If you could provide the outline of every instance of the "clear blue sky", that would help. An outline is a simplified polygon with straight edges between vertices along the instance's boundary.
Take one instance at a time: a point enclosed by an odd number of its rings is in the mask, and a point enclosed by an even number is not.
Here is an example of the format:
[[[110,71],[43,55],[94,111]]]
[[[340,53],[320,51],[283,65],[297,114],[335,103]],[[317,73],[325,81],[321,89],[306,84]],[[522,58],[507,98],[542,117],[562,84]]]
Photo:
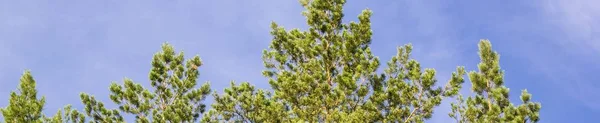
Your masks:
[[[0,107],[7,106],[9,93],[16,89],[23,70],[30,69],[38,83],[39,92],[48,99],[44,113],[52,114],[65,105],[71,104],[80,109],[79,92],[88,92],[107,103],[109,108],[116,108],[108,98],[110,81],[120,82],[125,76],[148,86],[148,75],[152,55],[159,50],[161,43],[169,41],[178,50],[183,50],[188,57],[198,53],[204,62],[199,80],[211,82],[213,89],[220,90],[228,86],[230,80],[248,81],[262,88],[270,88],[265,78],[260,75],[262,69],[261,52],[270,43],[269,24],[274,21],[288,28],[306,28],[304,17],[300,14],[303,9],[296,0],[185,0],[152,2],[143,0],[61,1],[28,1],[0,0]],[[374,33],[372,47],[375,54],[384,62],[394,55],[396,47],[408,43],[413,43],[415,49],[413,56],[425,67],[435,68],[438,72],[439,83],[445,83],[456,66],[463,65],[469,70],[475,70],[478,62],[477,43],[480,39],[489,39],[501,56],[501,65],[505,72],[506,85],[510,88],[513,101],[517,103],[520,90],[527,88],[533,95],[533,100],[542,102],[541,118],[543,123],[586,122],[600,122],[600,75],[600,38],[600,8],[596,7],[600,2],[592,0],[550,0],[528,1],[515,0],[493,1],[462,0],[453,2],[398,0],[358,1],[349,1],[345,7],[346,16],[345,21],[357,20],[356,16],[362,9],[369,8],[373,10],[372,24]],[[434,118],[428,122],[439,123],[448,122],[449,101],[445,101],[435,112]]]

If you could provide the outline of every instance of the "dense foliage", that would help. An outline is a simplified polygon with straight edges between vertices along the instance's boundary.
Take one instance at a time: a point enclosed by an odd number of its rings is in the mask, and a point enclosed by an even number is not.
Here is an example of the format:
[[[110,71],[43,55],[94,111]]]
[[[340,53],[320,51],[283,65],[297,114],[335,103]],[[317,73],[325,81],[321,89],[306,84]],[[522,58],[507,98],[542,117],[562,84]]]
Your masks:
[[[303,12],[309,26],[307,30],[294,29],[288,30],[273,22],[271,26],[272,41],[268,49],[263,51],[264,70],[263,75],[268,78],[271,89],[257,89],[248,82],[233,83],[221,93],[214,91],[213,95],[215,100],[209,111],[205,112],[206,105],[202,103],[211,91],[208,83],[198,86],[197,79],[199,74],[198,69],[202,64],[199,55],[185,61],[183,51],[177,54],[172,46],[166,43],[162,46],[162,50],[154,55],[149,76],[151,88],[146,88],[130,79],[124,79],[122,85],[114,82],[110,85],[110,98],[119,108],[109,109],[92,95],[83,93],[79,96],[85,108],[80,112],[68,105],[49,118],[41,113],[44,105],[44,97],[38,98],[34,80],[29,71],[24,73],[18,88],[19,93],[11,92],[8,106],[0,110],[6,122],[12,123],[47,122],[57,123],[66,122],[82,123],[87,121],[92,122],[124,122],[126,116],[134,116],[136,122],[173,122],[349,122],[388,122],[421,123],[432,117],[435,107],[440,105],[444,98],[456,99],[449,116],[459,122],[491,123],[500,122],[538,122],[541,103],[531,102],[531,95],[524,90],[521,96],[522,104],[516,105],[509,101],[508,88],[503,85],[503,72],[500,68],[499,56],[492,48],[489,40],[482,40],[479,45],[479,53],[481,60],[478,71],[473,71],[468,73],[474,95],[464,99],[460,93],[466,72],[463,66],[458,66],[444,85],[437,82],[435,69],[424,68],[415,60],[411,58],[412,44],[397,47],[397,54],[392,57],[383,69],[378,57],[371,53],[370,47],[372,32],[370,19],[372,12],[368,9],[359,13],[357,22],[342,23],[345,0],[300,0],[301,5],[307,10]],[[381,68],[384,72],[376,72]]]
[[[30,71],[26,70],[23,74],[20,81],[18,88],[17,87],[18,92],[11,92],[10,95],[9,105],[7,107],[0,109],[5,121],[8,122],[31,123],[37,123],[42,122],[43,118],[42,110],[45,103],[45,97],[41,97],[41,99],[38,99],[36,87],[36,83]]]
[[[113,82],[110,86],[111,95],[110,99],[119,106],[118,109],[108,109],[104,108],[103,103],[95,100],[94,97],[84,93],[81,94],[81,99],[85,106],[85,114],[94,121],[103,122],[123,122],[123,113],[135,115],[135,121],[143,123],[150,122],[192,122],[197,121],[199,117],[204,111],[206,106],[202,102],[210,92],[210,87],[208,83],[203,84],[200,88],[195,88],[198,75],[199,75],[198,68],[202,63],[198,55],[184,62],[184,56],[183,52],[176,54],[173,47],[167,43],[162,46],[162,51],[155,54],[152,60],[152,68],[150,72],[149,77],[153,91],[145,88],[140,84],[134,82],[130,79],[125,79],[123,86]]]
[[[466,98],[466,103],[462,96],[458,96],[456,103],[452,103],[452,111],[449,115],[456,120],[456,122],[464,123],[468,122],[483,123],[509,122],[519,123],[528,122],[526,121],[537,122],[539,119],[539,111],[541,107],[541,103],[531,102],[531,94],[528,93],[527,90],[523,90],[521,96],[522,104],[517,106],[509,101],[509,89],[503,85],[504,81],[503,76],[505,72],[500,69],[499,60],[499,55],[492,48],[490,41],[486,40],[481,40],[479,44],[479,54],[481,61],[478,66],[479,72],[473,71],[468,75],[472,84],[472,90],[475,94],[475,96]]]

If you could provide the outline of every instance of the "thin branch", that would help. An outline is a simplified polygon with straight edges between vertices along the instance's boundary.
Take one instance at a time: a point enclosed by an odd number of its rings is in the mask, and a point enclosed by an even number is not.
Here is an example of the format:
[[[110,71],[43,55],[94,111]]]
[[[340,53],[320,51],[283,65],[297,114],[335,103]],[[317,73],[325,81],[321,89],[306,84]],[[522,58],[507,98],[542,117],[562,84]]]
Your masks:
[[[419,88],[418,100],[417,100],[419,104],[419,106],[414,107],[412,112],[411,110],[411,113],[407,118],[404,123],[408,123],[409,122],[411,118],[414,114],[420,107],[422,105],[421,101],[422,102],[421,100],[423,91],[422,86],[421,86],[418,84],[416,84]]]

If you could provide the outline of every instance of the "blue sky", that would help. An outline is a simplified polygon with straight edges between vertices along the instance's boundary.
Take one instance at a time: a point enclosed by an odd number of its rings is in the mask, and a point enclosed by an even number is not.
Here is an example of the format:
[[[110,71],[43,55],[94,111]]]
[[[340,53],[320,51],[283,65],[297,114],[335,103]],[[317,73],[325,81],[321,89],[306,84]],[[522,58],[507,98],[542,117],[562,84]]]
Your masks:
[[[300,13],[303,9],[296,0],[224,0],[206,1],[202,0],[152,1],[133,0],[129,1],[106,0],[100,1],[18,1],[0,0],[0,107],[7,106],[9,92],[15,90],[23,70],[30,69],[38,83],[39,92],[48,99],[44,112],[51,115],[68,103],[80,108],[79,92],[87,92],[107,103],[110,108],[116,107],[108,98],[110,82],[119,82],[126,77],[148,85],[148,74],[152,55],[159,50],[162,43],[168,41],[178,50],[184,50],[188,58],[198,53],[206,64],[201,67],[200,81],[210,81],[213,89],[220,90],[228,86],[230,81],[248,81],[262,88],[270,88],[265,78],[260,75],[262,68],[261,51],[268,47],[270,40],[269,25],[272,20],[287,28],[306,28],[305,19]],[[425,67],[437,69],[439,83],[445,83],[456,66],[466,66],[467,70],[475,70],[478,62],[477,45],[480,38],[492,40],[493,48],[501,54],[501,65],[505,72],[506,85],[511,89],[511,97],[516,103],[521,89],[528,89],[534,100],[542,103],[541,122],[595,122],[600,121],[600,85],[600,76],[596,75],[600,70],[600,40],[596,35],[600,35],[600,8],[596,7],[600,2],[590,0],[486,1],[466,0],[455,2],[439,1],[384,0],[374,1],[347,1],[345,22],[355,20],[360,11],[366,8],[373,9],[372,26],[374,33],[372,47],[374,53],[383,61],[389,60],[395,53],[396,47],[411,42],[414,47],[413,56]],[[427,122],[437,123],[448,122],[449,99],[436,109],[434,117]]]

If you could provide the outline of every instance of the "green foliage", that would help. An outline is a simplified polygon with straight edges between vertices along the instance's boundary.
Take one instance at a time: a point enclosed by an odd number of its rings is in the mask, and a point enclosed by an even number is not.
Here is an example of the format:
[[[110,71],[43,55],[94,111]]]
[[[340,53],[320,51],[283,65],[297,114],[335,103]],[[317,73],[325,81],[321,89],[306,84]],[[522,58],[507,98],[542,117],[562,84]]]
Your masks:
[[[52,117],[45,117],[41,112],[45,102],[44,96],[38,99],[34,80],[29,71],[24,72],[18,89],[19,93],[12,91],[8,107],[0,109],[6,123],[37,123],[41,122],[58,123],[70,122],[74,123],[93,122],[124,122],[124,115],[134,115],[136,122],[144,123],[155,122],[161,123],[170,122],[196,122],[200,119],[206,123],[221,122],[387,122],[421,123],[432,117],[435,107],[439,105],[444,98],[455,97],[458,101],[451,104],[453,110],[449,114],[456,122],[465,123],[538,122],[541,103],[531,102],[531,95],[524,89],[521,95],[522,104],[516,105],[509,101],[509,89],[505,87],[503,78],[504,72],[500,68],[498,54],[492,50],[491,43],[487,40],[482,40],[479,45],[481,62],[478,66],[479,70],[468,73],[474,95],[465,99],[459,92],[464,82],[465,68],[458,66],[445,85],[438,85],[436,77],[436,71],[431,68],[424,68],[415,60],[411,58],[412,47],[411,43],[397,48],[397,54],[393,56],[381,74],[376,71],[380,68],[379,58],[373,55],[369,46],[371,42],[371,11],[367,9],[358,14],[358,22],[342,23],[344,0],[300,0],[301,5],[307,10],[302,13],[307,18],[308,30],[293,29],[287,30],[273,22],[271,26],[272,41],[268,49],[263,51],[264,70],[263,75],[268,78],[272,91],[257,89],[247,81],[237,85],[234,82],[220,94],[214,92],[215,101],[212,105],[212,109],[205,113],[205,106],[202,102],[211,91],[210,85],[206,83],[197,88],[198,69],[202,64],[199,55],[185,61],[183,52],[176,54],[173,47],[166,43],[162,45],[162,50],[153,56],[149,77],[152,88],[148,89],[130,79],[125,78],[122,85],[114,82],[110,85],[110,99],[118,105],[118,109],[109,109],[92,95],[81,93],[80,97],[84,107],[84,112],[80,112],[67,105]]]
[[[456,95],[460,89],[463,82],[464,68],[459,66],[448,84],[444,88],[436,87],[435,70],[431,69],[422,70],[420,65],[416,60],[410,59],[411,44],[398,48],[398,54],[388,63],[388,67],[383,74],[376,74],[380,64],[378,57],[373,56],[369,47],[372,34],[370,22],[371,10],[364,10],[358,17],[359,22],[351,22],[347,24],[342,24],[342,7],[345,0],[302,0],[301,4],[307,9],[303,13],[310,28],[306,32],[295,29],[288,31],[275,23],[271,25],[273,38],[269,50],[263,51],[263,58],[266,69],[263,73],[268,78],[274,94],[260,90],[256,92],[254,88],[247,83],[225,89],[225,93],[221,95],[215,94],[216,100],[211,111],[205,115],[205,121],[265,122],[263,121],[282,122],[422,122],[432,116],[434,107],[439,105],[443,97]]]
[[[78,112],[77,110],[73,109],[72,109],[71,105],[68,105],[64,107],[63,110],[59,110],[53,117],[46,118],[45,121],[47,123],[83,123],[85,122],[85,118],[84,114]],[[64,111],[64,115],[63,113]]]
[[[20,93],[11,92],[9,101],[9,105],[5,108],[0,108],[0,112],[1,112],[4,118],[5,122],[10,123],[39,123],[43,122],[54,123],[66,123],[64,122],[83,123],[84,119],[83,114],[82,114],[73,109],[68,104],[64,109],[64,118],[62,111],[59,110],[55,116],[51,117],[47,117],[42,114],[45,102],[45,97],[41,97],[41,99],[37,99],[36,81],[34,79],[29,70],[25,71],[20,80],[20,83],[17,89]]]
[[[479,44],[479,54],[481,61],[478,66],[479,70],[478,72],[473,71],[469,73],[469,78],[472,84],[472,90],[475,94],[475,96],[466,98],[466,103],[462,96],[457,97],[457,103],[452,103],[452,112],[448,115],[458,121],[456,122],[495,123],[512,122],[516,123],[531,122],[535,122],[539,121],[539,112],[541,107],[540,103],[530,101],[531,95],[525,90],[523,90],[521,96],[522,104],[517,106],[516,106],[509,101],[509,89],[503,85],[504,83],[503,76],[505,72],[500,69],[499,60],[499,56],[497,52],[493,51],[490,41],[486,40],[481,40]]]
[[[231,81],[231,88],[226,88],[223,94],[219,95],[215,92],[214,94],[215,102],[220,102],[212,104],[212,109],[207,112],[203,118],[203,122],[211,123],[214,122],[228,121],[241,122],[248,121],[274,123],[286,121],[286,112],[283,104],[272,99],[270,99],[271,93],[263,90],[256,90],[255,87],[246,82],[242,83],[237,86]],[[221,114],[222,117],[217,117],[217,113]]]
[[[199,55],[194,57],[184,63],[184,56],[183,52],[175,54],[174,48],[170,45],[165,43],[162,47],[162,51],[154,55],[152,62],[152,68],[149,75],[154,92],[141,86],[141,84],[133,82],[131,79],[125,79],[123,85],[119,85],[114,82],[110,85],[110,99],[120,107],[118,109],[106,109],[102,102],[96,101],[94,97],[84,93],[81,94],[81,99],[85,106],[86,115],[91,118],[95,122],[123,122],[122,114],[134,114],[137,122],[145,123],[150,122],[192,122],[197,121],[199,117],[204,111],[205,105],[201,103],[206,97],[210,91],[210,87],[208,83],[203,84],[200,88],[194,88],[197,84],[196,80],[199,74],[198,67],[202,65]]]
[[[371,99],[376,105],[374,112],[380,114],[375,121],[392,122],[400,121],[407,122],[422,122],[432,116],[434,107],[440,104],[443,97],[452,96],[456,95],[460,89],[461,85],[464,81],[463,77],[465,73],[464,67],[457,67],[457,71],[453,73],[451,78],[448,83],[444,88],[438,87],[434,87],[437,81],[435,78],[435,69],[426,69],[422,72],[418,62],[410,58],[410,53],[412,49],[411,45],[406,45],[403,47],[398,48],[398,55],[394,56],[388,64],[388,68],[386,69],[384,75],[388,77],[383,81],[374,85],[374,91]]]
[[[80,97],[85,107],[85,114],[94,122],[124,122],[124,120],[118,110],[114,109],[109,109],[105,108],[104,103],[101,102],[96,100],[95,97],[81,92]]]
[[[38,99],[36,87],[36,83],[31,74],[29,70],[25,71],[20,79],[19,85],[17,89],[18,93],[14,91],[10,93],[9,105],[5,108],[1,108],[0,111],[4,118],[5,122],[14,123],[41,123],[43,120],[43,116],[42,112],[45,101],[45,97],[41,97],[41,99]]]

